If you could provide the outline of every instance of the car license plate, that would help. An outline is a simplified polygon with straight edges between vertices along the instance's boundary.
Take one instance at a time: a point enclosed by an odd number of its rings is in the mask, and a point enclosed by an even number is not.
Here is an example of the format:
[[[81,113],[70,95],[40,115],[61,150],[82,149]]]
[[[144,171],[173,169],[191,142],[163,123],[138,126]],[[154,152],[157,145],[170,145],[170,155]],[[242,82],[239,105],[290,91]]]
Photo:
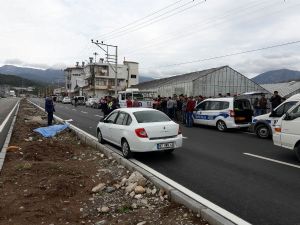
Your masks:
[[[157,149],[166,149],[173,148],[174,147],[174,143],[172,142],[168,143],[165,143],[157,144]]]

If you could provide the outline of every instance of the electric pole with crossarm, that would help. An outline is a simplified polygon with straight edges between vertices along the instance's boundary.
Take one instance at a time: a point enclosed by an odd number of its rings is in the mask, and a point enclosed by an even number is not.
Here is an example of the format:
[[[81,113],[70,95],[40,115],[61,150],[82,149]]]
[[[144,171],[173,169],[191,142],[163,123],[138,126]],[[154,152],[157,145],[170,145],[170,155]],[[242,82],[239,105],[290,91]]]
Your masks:
[[[115,96],[117,96],[117,87],[118,81],[117,83],[118,71],[118,64],[117,66],[118,60],[118,46],[106,44],[102,42],[104,41],[99,42],[98,40],[94,41],[95,40],[91,39],[91,42],[96,45],[102,50],[104,51],[106,56],[106,60],[109,65],[115,73]],[[112,48],[114,48],[114,53],[110,53]]]

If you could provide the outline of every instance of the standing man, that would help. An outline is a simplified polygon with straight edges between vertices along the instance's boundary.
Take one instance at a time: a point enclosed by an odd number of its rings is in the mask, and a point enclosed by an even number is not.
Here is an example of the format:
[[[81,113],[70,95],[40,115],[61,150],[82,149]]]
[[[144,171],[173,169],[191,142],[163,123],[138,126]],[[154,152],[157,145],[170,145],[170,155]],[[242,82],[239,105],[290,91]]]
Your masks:
[[[192,97],[189,97],[187,103],[186,111],[187,117],[187,127],[192,127],[193,125],[193,117],[192,119],[194,109],[195,107],[195,102]]]
[[[274,91],[274,95],[270,98],[270,101],[272,106],[272,110],[274,110],[277,106],[281,104],[281,96],[278,95],[278,91]]]
[[[267,112],[267,99],[266,99],[264,94],[262,94],[260,99],[259,102],[260,115],[266,114]]]
[[[130,96],[129,98],[128,96],[126,103],[127,108],[129,108],[133,107],[133,103]]]
[[[52,97],[46,97],[45,104],[45,111],[47,112],[48,116],[48,126],[51,126],[52,124],[53,116],[53,112],[55,112],[55,110]]]

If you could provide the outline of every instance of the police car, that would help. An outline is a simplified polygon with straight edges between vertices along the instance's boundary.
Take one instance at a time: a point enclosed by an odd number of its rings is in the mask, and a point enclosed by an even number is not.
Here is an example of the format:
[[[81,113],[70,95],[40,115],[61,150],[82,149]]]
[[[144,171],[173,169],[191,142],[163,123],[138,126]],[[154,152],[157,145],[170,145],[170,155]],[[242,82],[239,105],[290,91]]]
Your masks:
[[[300,101],[300,94],[295,94],[282,103],[278,106],[270,113],[269,113],[254,117],[252,123],[251,130],[260,138],[270,138],[274,132],[275,124],[277,123],[278,119],[282,117],[288,110],[298,102]]]
[[[247,99],[237,99],[233,97],[228,97],[224,98],[213,98],[207,99],[198,104],[195,108],[193,115],[193,122],[196,124],[215,126],[220,131],[225,131],[231,128],[246,128],[250,127],[252,119],[253,112],[250,101]]]

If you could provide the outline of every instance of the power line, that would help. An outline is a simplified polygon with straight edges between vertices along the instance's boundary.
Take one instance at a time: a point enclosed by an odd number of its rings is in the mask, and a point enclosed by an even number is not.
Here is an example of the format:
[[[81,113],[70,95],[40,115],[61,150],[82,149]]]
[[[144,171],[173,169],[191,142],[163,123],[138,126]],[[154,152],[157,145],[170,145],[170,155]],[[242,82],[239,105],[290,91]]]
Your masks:
[[[189,61],[181,63],[171,64],[163,66],[161,66],[161,68],[165,68],[167,67],[184,65],[189,64],[196,63],[200,62],[213,60],[223,58],[239,55],[244,54],[260,51],[266,50],[274,48],[276,48],[284,46],[296,44],[300,43],[300,40],[296,41],[294,41],[280,44],[276,45],[269,46],[256,49],[255,49],[244,51],[234,53],[226,54],[224,55],[207,58],[194,60],[193,61]],[[155,67],[147,67],[150,68],[157,68],[157,66]]]
[[[119,30],[123,30],[122,29],[132,25],[143,20],[156,14],[179,3],[180,2],[184,0],[179,0],[177,1],[172,3],[158,10],[143,17],[133,21],[134,22],[128,23],[128,24],[121,27],[115,29],[105,34],[100,35],[100,37],[104,37],[108,35],[112,35],[110,34],[114,33]]]
[[[182,7],[184,7],[192,3],[194,3],[194,1],[189,2],[174,9],[168,11],[156,17],[146,21],[142,23],[129,28],[119,32],[113,35],[108,35],[110,36],[103,38],[106,39],[114,39],[118,37],[122,36],[144,28],[153,24],[159,22],[177,14],[181,13],[189,9],[197,6],[198,5],[202,4],[207,1],[205,0],[203,0],[191,6],[184,8]],[[177,11],[176,10],[173,14],[172,11],[179,9],[182,8],[184,9]],[[172,14],[169,14],[170,13]],[[170,15],[167,15],[168,14]],[[166,15],[168,16],[165,16]],[[163,17],[164,16],[166,17]]]
[[[237,14],[241,14],[245,15],[243,11],[245,11],[254,7],[261,5],[261,2],[265,2],[260,0],[260,1],[256,2],[259,3],[246,8],[246,9],[241,11],[242,7],[238,7],[228,11],[223,15],[216,18],[210,18],[205,21],[201,23],[198,23],[194,25],[190,28],[186,28],[186,30],[192,30],[189,32],[185,32],[183,35],[181,34],[178,35],[178,32],[170,33],[171,37],[161,41],[161,37],[157,38],[154,38],[148,42],[158,40],[160,41],[154,43],[150,43],[138,49],[136,49],[132,51],[127,52],[127,54],[137,53],[138,52],[143,49],[149,48],[154,46],[161,45],[166,42],[168,42],[172,40],[175,40],[189,36],[195,33],[198,33],[206,29],[209,29],[209,27],[218,25],[223,23],[227,21],[223,21],[221,20],[225,18],[232,15],[235,11],[238,11]],[[199,29],[198,25],[203,25],[199,28],[205,28],[200,30],[197,30],[195,32],[194,27],[196,27]],[[220,20],[219,22],[217,21]]]

